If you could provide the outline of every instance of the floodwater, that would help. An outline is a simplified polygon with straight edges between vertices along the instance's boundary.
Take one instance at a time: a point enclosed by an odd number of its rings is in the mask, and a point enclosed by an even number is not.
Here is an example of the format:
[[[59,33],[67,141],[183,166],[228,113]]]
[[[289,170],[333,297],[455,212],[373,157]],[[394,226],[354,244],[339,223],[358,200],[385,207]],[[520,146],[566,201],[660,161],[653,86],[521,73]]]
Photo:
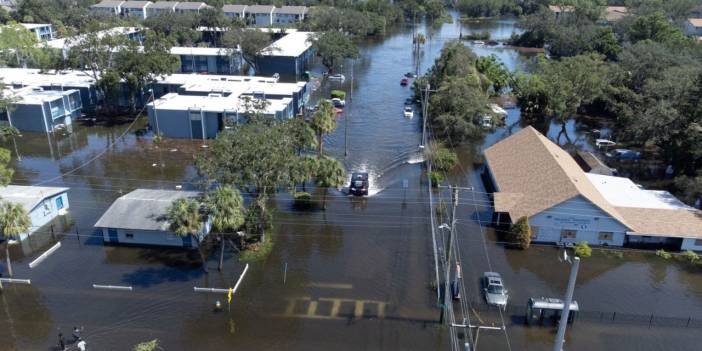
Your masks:
[[[16,278],[31,279],[32,285],[9,285],[0,296],[0,350],[52,350],[60,330],[69,335],[72,326],[80,326],[91,350],[127,350],[140,341],[159,338],[165,350],[329,350],[444,350],[450,347],[448,329],[439,325],[436,292],[430,287],[435,275],[429,219],[428,191],[418,150],[421,137],[421,116],[408,119],[402,116],[403,102],[412,92],[398,83],[405,72],[413,70],[412,28],[401,28],[382,39],[361,44],[361,58],[343,68],[345,83],[323,83],[319,95],[338,87],[353,93],[335,131],[325,138],[325,151],[343,160],[349,171],[369,171],[374,194],[366,198],[353,198],[331,188],[326,197],[327,211],[294,209],[288,194],[280,194],[274,202],[276,227],[274,251],[265,261],[252,264],[229,309],[224,294],[194,293],[193,287],[231,288],[245,267],[232,252],[226,252],[224,271],[217,272],[218,249],[210,249],[207,275],[199,268],[197,254],[175,250],[104,246],[100,237],[93,236],[92,225],[115,198],[138,187],[173,189],[178,185],[194,188],[193,155],[207,150],[197,141],[167,141],[155,146],[142,120],[79,126],[74,134],[49,136],[28,133],[7,145],[14,153],[15,182],[69,187],[70,214],[34,235],[31,241],[11,249]],[[467,315],[474,324],[503,325],[498,313],[483,306],[478,280],[483,271],[492,270],[502,273],[514,306],[503,315],[507,332],[481,331],[480,350],[542,350],[552,345],[554,327],[524,327],[521,309],[529,296],[561,296],[564,290],[569,268],[557,260],[559,251],[552,247],[534,247],[526,252],[507,250],[497,243],[499,236],[476,221],[490,219],[488,202],[479,177],[479,150],[520,129],[519,110],[509,109],[508,125],[458,150],[461,163],[449,176],[453,183],[477,188],[459,195],[457,243],[463,264],[464,300],[472,303]],[[702,318],[702,279],[699,272],[640,253],[627,252],[622,256],[599,252],[582,262],[575,296],[583,310],[689,318]],[[574,350],[695,350],[700,341],[699,329],[581,319],[567,332],[567,347]],[[419,28],[429,36],[421,57],[420,72],[428,70],[444,43],[470,30],[493,32],[498,39],[510,36],[514,21],[502,20]],[[479,55],[496,54],[511,69],[527,69],[531,53],[501,46],[473,48]],[[588,127],[572,121],[567,128],[576,145],[589,148]],[[35,269],[29,269],[27,264],[58,240],[63,246]],[[132,292],[95,290],[92,284],[133,286]],[[561,127],[549,124],[548,135],[555,138]],[[215,300],[225,303],[224,312],[213,312]],[[456,320],[461,321],[464,314],[456,303]],[[436,200],[448,201],[445,193],[436,192]],[[322,200],[325,194],[317,190],[314,198]]]

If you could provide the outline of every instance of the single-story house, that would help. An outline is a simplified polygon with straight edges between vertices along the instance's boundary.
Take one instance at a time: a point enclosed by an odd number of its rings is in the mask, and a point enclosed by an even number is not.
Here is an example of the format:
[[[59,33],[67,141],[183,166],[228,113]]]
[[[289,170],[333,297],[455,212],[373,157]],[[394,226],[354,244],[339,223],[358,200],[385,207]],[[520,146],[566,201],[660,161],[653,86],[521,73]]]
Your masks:
[[[102,0],[104,1],[90,6],[90,11],[97,14],[106,15],[110,15],[119,16],[121,13],[121,6],[125,1]]]
[[[203,2],[178,2],[174,9],[176,13],[183,14],[199,14],[203,10],[209,8],[213,8]]]
[[[271,5],[250,5],[245,8],[245,15],[247,19],[247,23],[257,26],[273,26],[273,11],[275,10],[275,6]]]
[[[153,3],[150,1],[126,1],[121,5],[122,13],[123,17],[132,17],[144,20],[147,18],[147,8]]]
[[[280,8],[275,8],[273,12],[274,18],[274,24],[280,25],[300,23],[304,21],[305,17],[309,11],[306,6],[284,6]]]
[[[312,45],[314,33],[297,31],[287,34],[264,49],[257,55],[256,59],[258,75],[273,75],[277,73],[282,76],[286,76],[298,78],[308,69],[314,57],[315,53]]]
[[[150,17],[157,16],[163,13],[175,13],[175,8],[178,2],[170,1],[158,1],[151,4],[146,8],[147,14],[147,18]]]
[[[80,92],[72,89],[63,91],[53,90],[44,90],[39,87],[28,87],[19,89],[6,89],[6,94],[18,99],[13,103],[14,109],[10,111],[3,111],[0,115],[0,120],[16,128],[21,131],[32,132],[46,132],[48,133],[60,128],[66,128],[70,130],[73,120],[77,118],[81,115],[82,103]]]
[[[237,5],[227,4],[222,7],[222,10],[225,16],[232,18],[245,18],[245,10],[247,7],[247,5]]]
[[[702,37],[702,18],[690,18],[686,21],[685,26],[685,33],[689,36],[698,37]]]
[[[67,194],[68,188],[35,186],[9,185],[4,187],[0,187],[0,198],[4,201],[21,205],[27,212],[31,222],[31,226],[28,232],[19,235],[19,240],[24,240],[29,236],[58,216],[65,214],[69,206],[68,198]]]
[[[702,212],[685,205],[667,192],[644,190],[626,178],[585,173],[568,153],[530,126],[484,150],[486,165],[485,171],[493,189],[494,218],[498,225],[512,223],[523,217],[528,217],[532,231],[532,240],[537,242],[564,243],[574,243],[585,241],[591,244],[616,246],[650,244],[673,247],[678,249],[702,250]]]
[[[47,24],[25,23],[20,23],[20,25],[24,27],[28,30],[36,35],[39,41],[54,40],[54,34],[52,24]]]
[[[201,192],[191,191],[168,190],[137,189],[120,197],[111,205],[94,226],[102,234],[104,242],[112,244],[154,245],[158,246],[197,247],[199,243],[209,232],[211,228],[211,223],[209,219],[203,222],[195,240],[190,236],[181,237],[170,231],[170,223],[166,217],[169,206],[178,199],[187,198],[195,199],[201,196]]]

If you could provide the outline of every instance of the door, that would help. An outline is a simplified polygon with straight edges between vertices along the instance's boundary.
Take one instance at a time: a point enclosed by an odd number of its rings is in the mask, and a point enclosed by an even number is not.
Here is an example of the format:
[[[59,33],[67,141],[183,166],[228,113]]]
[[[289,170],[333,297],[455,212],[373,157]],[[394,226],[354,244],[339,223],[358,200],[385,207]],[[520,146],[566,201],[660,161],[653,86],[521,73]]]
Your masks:
[[[189,248],[192,247],[192,237],[191,235],[187,235],[182,238],[183,243],[183,247]]]
[[[119,241],[118,234],[116,229],[109,228],[108,231],[109,242],[112,243],[118,243]]]
[[[203,139],[203,135],[202,116],[199,110],[192,110],[189,115],[191,126],[191,139]]]

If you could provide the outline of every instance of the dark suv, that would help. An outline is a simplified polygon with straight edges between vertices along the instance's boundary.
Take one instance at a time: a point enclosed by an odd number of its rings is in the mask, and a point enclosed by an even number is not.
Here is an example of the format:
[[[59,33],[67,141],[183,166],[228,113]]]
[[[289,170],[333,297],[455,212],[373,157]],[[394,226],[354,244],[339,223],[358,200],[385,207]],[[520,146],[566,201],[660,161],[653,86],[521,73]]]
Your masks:
[[[368,173],[353,173],[351,178],[351,182],[349,186],[349,193],[353,195],[360,196],[368,195],[369,184]]]

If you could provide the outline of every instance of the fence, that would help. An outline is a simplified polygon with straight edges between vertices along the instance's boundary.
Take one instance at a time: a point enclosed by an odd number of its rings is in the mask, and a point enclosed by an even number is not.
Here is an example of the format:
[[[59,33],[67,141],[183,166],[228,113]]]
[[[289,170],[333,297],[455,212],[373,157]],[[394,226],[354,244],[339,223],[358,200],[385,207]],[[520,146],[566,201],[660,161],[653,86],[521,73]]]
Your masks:
[[[702,317],[684,316],[667,316],[652,314],[642,314],[618,312],[593,311],[589,310],[581,310],[576,315],[575,322],[580,321],[586,321],[599,323],[622,324],[637,325],[651,327],[702,328]],[[509,304],[504,311],[506,315],[516,324],[525,324],[526,305]],[[497,312],[497,307],[487,305],[484,301],[477,302],[473,300],[470,304],[472,309],[480,314],[484,312]]]

